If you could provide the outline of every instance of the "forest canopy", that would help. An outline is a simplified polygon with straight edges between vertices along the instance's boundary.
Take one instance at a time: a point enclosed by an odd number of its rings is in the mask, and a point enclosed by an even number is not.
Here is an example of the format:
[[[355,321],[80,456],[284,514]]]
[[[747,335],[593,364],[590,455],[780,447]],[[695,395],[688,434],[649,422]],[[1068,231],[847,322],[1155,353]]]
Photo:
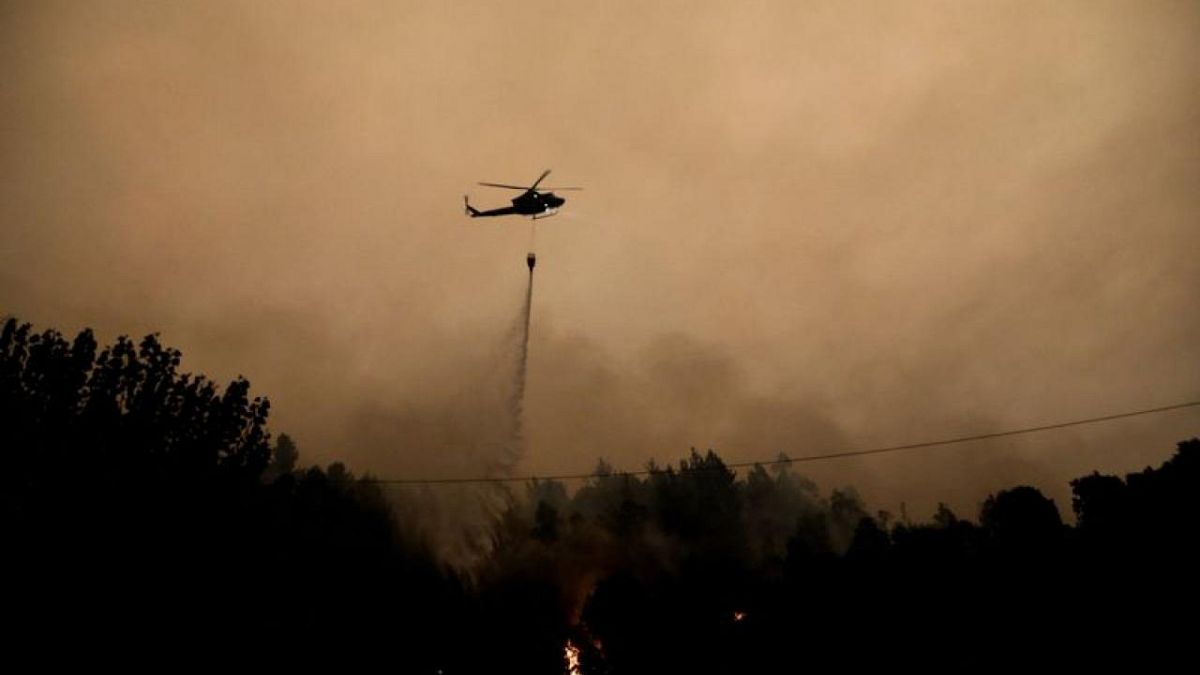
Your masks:
[[[1074,526],[1035,486],[1016,486],[991,495],[970,518],[941,506],[929,523],[869,510],[851,489],[823,492],[784,463],[736,474],[715,451],[692,451],[675,465],[652,466],[644,477],[614,473],[605,463],[577,490],[555,481],[533,481],[512,490],[484,487],[495,506],[470,566],[441,558],[427,537],[437,504],[421,491],[398,491],[342,465],[307,467],[293,439],[268,432],[269,402],[240,377],[224,386],[180,370],[181,354],[150,335],[137,342],[122,337],[102,349],[89,329],[72,339],[9,319],[0,331],[0,425],[4,439],[2,510],[13,611],[29,635],[200,644],[220,633],[263,650],[311,642],[401,653],[407,672],[588,672],[762,672],[799,663],[863,665],[911,656],[956,663],[1016,660],[1047,651],[1087,658],[1086,646],[1105,636],[1168,635],[1180,628],[1160,610],[1169,599],[1195,598],[1200,439],[1184,440],[1161,466],[1123,476],[1094,473],[1072,481]]]

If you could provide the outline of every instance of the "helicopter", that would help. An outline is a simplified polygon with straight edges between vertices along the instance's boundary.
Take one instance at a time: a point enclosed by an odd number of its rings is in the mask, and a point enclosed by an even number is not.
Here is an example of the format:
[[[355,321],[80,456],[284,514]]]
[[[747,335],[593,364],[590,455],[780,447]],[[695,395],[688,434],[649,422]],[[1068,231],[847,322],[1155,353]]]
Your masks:
[[[537,190],[540,184],[550,172],[549,168],[529,187],[483,182],[478,185],[508,189],[521,190],[522,194],[511,200],[513,206],[481,211],[471,206],[466,195],[464,195],[465,212],[472,218],[511,215],[529,215],[535,220],[553,216],[566,200],[554,194],[551,190],[583,190],[577,187],[542,188],[545,192]]]

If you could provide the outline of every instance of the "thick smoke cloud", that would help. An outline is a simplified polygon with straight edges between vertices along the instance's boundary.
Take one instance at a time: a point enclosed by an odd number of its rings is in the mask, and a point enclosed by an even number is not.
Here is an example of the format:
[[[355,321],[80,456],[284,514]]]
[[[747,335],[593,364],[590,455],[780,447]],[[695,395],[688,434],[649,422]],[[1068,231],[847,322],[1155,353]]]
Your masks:
[[[296,437],[305,459],[391,475],[470,475],[484,472],[504,418],[493,415],[498,349],[525,285],[525,226],[466,221],[457,211],[465,190],[482,205],[507,196],[471,187],[475,180],[519,181],[551,166],[555,180],[586,185],[557,217],[540,225],[522,472],[587,472],[601,456],[622,469],[712,446],[731,461],[988,431],[1196,398],[1200,372],[1198,239],[1200,12],[1192,3],[935,3],[891,8],[874,3],[606,4],[483,7],[442,3],[279,4],[241,3],[158,4],[5,3],[0,21],[0,311],[69,332],[93,325],[103,338],[156,331],[185,353],[185,367],[225,380],[241,372],[274,401],[273,426]],[[804,466],[824,486],[854,483],[873,507],[928,513],[939,499],[969,513],[988,491],[1018,483],[1036,483],[1063,505],[1067,479],[1092,470],[1132,471],[1159,460],[1159,449],[1196,432],[1193,412],[896,457]]]

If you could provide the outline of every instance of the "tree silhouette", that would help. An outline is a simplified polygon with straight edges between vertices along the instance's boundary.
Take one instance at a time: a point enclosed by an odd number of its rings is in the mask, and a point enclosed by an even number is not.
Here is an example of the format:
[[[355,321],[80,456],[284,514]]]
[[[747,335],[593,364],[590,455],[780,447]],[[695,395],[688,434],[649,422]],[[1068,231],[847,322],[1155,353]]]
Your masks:
[[[51,635],[66,646],[88,637],[118,644],[158,644],[196,651],[256,649],[295,656],[324,648],[331,654],[395,653],[400,671],[563,673],[567,640],[578,650],[582,672],[611,674],[661,672],[750,673],[827,668],[895,667],[899,662],[966,668],[1021,666],[1059,657],[1079,668],[1110,661],[1121,648],[1143,669],[1150,658],[1190,644],[1190,625],[1170,613],[1197,601],[1197,519],[1200,514],[1200,439],[1184,441],[1164,464],[1120,477],[1093,473],[1072,481],[1075,526],[1064,523],[1054,502],[1029,485],[1002,490],[985,500],[974,523],[940,503],[928,523],[872,518],[851,488],[835,489],[826,496],[786,464],[735,473],[714,451],[692,452],[675,466],[650,463],[646,477],[618,474],[601,461],[594,476],[575,491],[556,481],[536,481],[506,493],[492,523],[492,546],[472,569],[451,570],[398,514],[383,484],[340,463],[300,469],[297,445],[283,433],[273,443],[266,427],[270,405],[241,376],[224,387],[180,370],[181,355],[151,335],[136,343],[123,336],[103,349],[86,329],[71,340],[8,319],[0,329],[0,518],[5,546],[6,611],[19,622],[8,637]],[[414,500],[404,518],[421,519],[425,506]]]
[[[1001,552],[1017,554],[1041,554],[1055,550],[1060,546],[1065,535],[1064,527],[1056,505],[1035,488],[1028,486],[1021,486],[999,492],[988,498],[983,504],[980,515],[981,525]]]
[[[249,382],[239,377],[222,390],[203,377],[179,373],[181,353],[162,346],[153,334],[136,344],[124,336],[103,350],[86,329],[69,343],[55,331],[37,333],[11,319],[0,330],[0,427],[4,433],[2,520],[9,554],[5,563],[12,586],[8,608],[23,619],[19,630],[112,639],[133,635],[144,641],[215,648],[252,647],[307,638],[409,644],[408,661],[431,672],[435,663],[453,652],[444,646],[453,636],[450,617],[463,611],[462,589],[419,542],[401,540],[388,504],[374,482],[358,480],[340,466],[294,474],[295,447],[282,435],[272,458],[266,426],[269,404],[265,398],[251,397]],[[273,467],[273,482],[263,481],[268,464]]]
[[[269,481],[274,480],[280,476],[291,473],[295,468],[299,458],[299,452],[295,443],[288,434],[280,434],[277,439],[271,455],[271,460],[264,478]]]

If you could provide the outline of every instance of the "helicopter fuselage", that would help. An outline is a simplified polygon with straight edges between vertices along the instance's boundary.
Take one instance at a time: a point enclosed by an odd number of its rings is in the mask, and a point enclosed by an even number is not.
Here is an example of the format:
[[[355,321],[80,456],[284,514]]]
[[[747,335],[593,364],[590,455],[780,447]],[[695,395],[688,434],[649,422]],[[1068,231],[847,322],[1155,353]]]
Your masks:
[[[527,192],[513,199],[512,203],[517,212],[524,215],[535,215],[558,208],[565,203],[565,199],[550,193]]]
[[[558,208],[564,204],[566,200],[551,193],[526,192],[511,200],[512,206],[508,207],[481,211],[472,207],[469,203],[465,204],[468,214],[472,217],[490,217],[508,215],[526,215],[534,218],[547,217],[554,214]]]
[[[508,215],[526,215],[535,218],[546,217],[554,214],[558,208],[565,204],[565,199],[554,194],[551,189],[570,190],[578,190],[582,188],[570,187],[546,188],[546,192],[538,192],[537,187],[550,172],[546,170],[530,187],[526,188],[508,184],[488,183],[479,183],[484,186],[520,190],[520,194],[511,200],[512,206],[488,210],[480,210],[471,206],[468,199],[464,194],[464,204],[467,214],[472,217],[486,217]]]

